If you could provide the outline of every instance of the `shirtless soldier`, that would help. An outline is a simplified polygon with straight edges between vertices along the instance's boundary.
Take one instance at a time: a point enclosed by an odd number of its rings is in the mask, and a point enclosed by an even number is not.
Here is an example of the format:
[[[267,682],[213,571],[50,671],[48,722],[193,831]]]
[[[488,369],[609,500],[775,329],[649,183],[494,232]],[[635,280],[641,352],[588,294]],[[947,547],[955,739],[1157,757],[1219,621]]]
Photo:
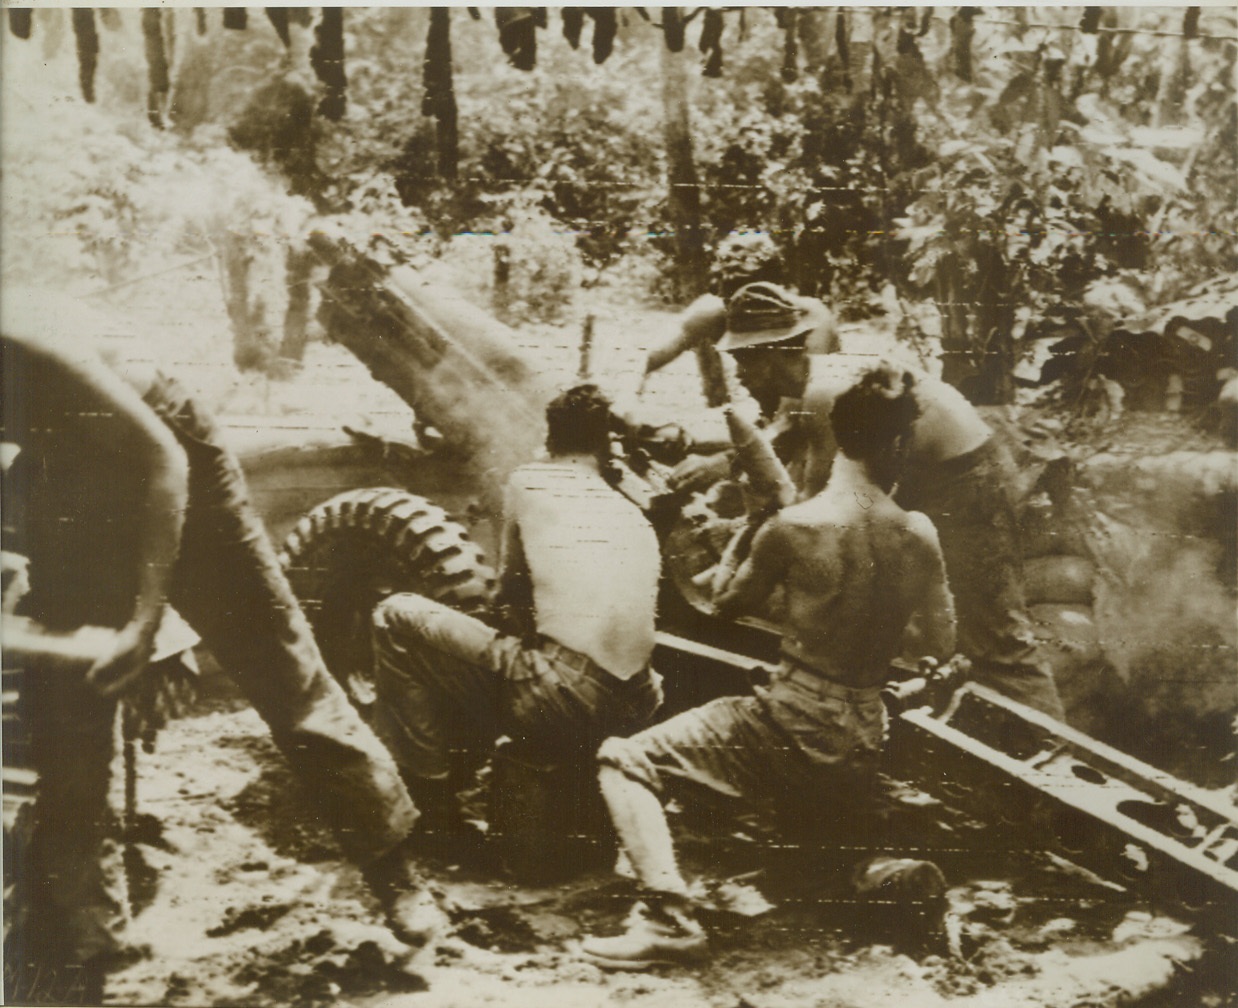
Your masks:
[[[770,798],[784,806],[828,805],[832,818],[874,792],[876,768],[886,731],[886,713],[879,692],[888,677],[891,660],[905,652],[945,657],[953,653],[954,621],[941,553],[933,527],[923,515],[903,511],[889,496],[901,443],[907,437],[917,409],[907,376],[886,367],[869,373],[835,402],[833,420],[840,450],[824,492],[775,514],[757,533],[751,553],[717,598],[717,610],[726,617],[753,611],[780,586],[787,596],[781,667],[755,696],[720,698],[626,739],[610,738],[599,749],[601,787],[622,845],[647,896],[631,917],[629,931],[616,937],[586,939],[580,951],[592,962],[614,968],[638,968],[660,962],[692,961],[705,953],[706,937],[693,912],[687,886],[677,864],[663,803],[668,797],[687,798],[703,789],[759,806]],[[940,873],[926,862],[901,862],[905,871]]]
[[[912,393],[920,409],[906,445],[906,460],[893,496],[902,507],[923,512],[931,519],[939,535],[958,616],[959,650],[972,661],[975,678],[1005,695],[1061,720],[1065,715],[1051,671],[1037,655],[1024,600],[1017,521],[1011,493],[1015,462],[976,410],[957,389],[922,372],[916,372]],[[773,442],[800,488],[801,499],[817,492],[828,476],[836,445],[828,420],[833,399],[874,363],[873,355],[814,352],[813,345],[795,332],[804,309],[794,300],[782,300],[770,284],[751,284],[737,291],[728,304],[728,330],[718,347],[734,357],[740,382],[754,395],[775,431],[778,418],[792,421],[794,439],[781,430]],[[796,458],[787,458],[782,445],[794,443]]]
[[[661,702],[661,678],[650,668],[660,559],[655,533],[640,511],[603,479],[609,455],[609,403],[593,385],[581,385],[563,393],[546,408],[548,459],[518,467],[507,483],[496,608],[505,632],[415,594],[397,594],[380,603],[374,615],[378,731],[390,748],[423,816],[417,824],[427,845],[468,839],[450,776],[449,749],[460,745],[491,744],[499,735],[591,754],[604,737],[631,732],[647,723]]]

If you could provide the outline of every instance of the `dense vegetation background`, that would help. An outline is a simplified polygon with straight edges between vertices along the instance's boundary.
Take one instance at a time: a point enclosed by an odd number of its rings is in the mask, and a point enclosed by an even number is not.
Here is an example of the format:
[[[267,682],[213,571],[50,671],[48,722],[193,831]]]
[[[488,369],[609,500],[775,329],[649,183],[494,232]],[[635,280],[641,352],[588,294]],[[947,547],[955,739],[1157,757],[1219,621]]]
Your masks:
[[[238,363],[260,366],[298,352],[309,307],[285,303],[305,282],[304,233],[329,222],[348,229],[386,257],[417,263],[458,256],[464,284],[509,320],[557,319],[584,286],[613,285],[629,297],[681,302],[710,284],[709,267],[736,244],[754,262],[776,256],[789,283],[830,300],[845,320],[889,314],[904,338],[941,348],[944,374],[980,403],[1012,400],[1017,364],[1039,337],[1077,335],[1085,352],[1120,325],[1137,331],[1153,309],[1238,266],[1238,130],[1233,88],[1238,21],[1232,8],[847,8],[645,8],[360,8],[316,10],[39,10],[6,33],[6,55],[37,53],[77,95],[57,116],[78,116],[87,96],[111,117],[78,125],[86,157],[66,157],[49,177],[38,152],[46,117],[6,117],[6,199],[40,206],[62,229],[55,262],[118,284],[171,255],[220,255],[230,316],[244,343]],[[7,271],[47,272],[24,252]],[[291,306],[293,329],[277,340]]]

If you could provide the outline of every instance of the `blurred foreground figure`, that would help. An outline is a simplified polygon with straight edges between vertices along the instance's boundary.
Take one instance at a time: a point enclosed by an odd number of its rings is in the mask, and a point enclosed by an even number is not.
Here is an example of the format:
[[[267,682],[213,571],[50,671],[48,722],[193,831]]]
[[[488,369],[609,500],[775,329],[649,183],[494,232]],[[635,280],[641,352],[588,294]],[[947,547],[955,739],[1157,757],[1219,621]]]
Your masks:
[[[858,384],[838,397],[832,413],[839,449],[828,484],[819,495],[781,510],[762,525],[737,572],[720,571],[716,609],[724,618],[755,612],[778,588],[786,592],[786,622],[781,643],[782,661],[768,688],[758,688],[754,696],[720,698],[626,739],[609,738],[599,750],[601,787],[622,845],[645,892],[623,935],[585,940],[582,955],[603,967],[626,968],[698,960],[706,951],[706,940],[678,865],[664,809],[666,800],[698,801],[702,790],[776,811],[798,810],[800,818],[827,817],[843,829],[842,844],[859,842],[865,804],[876,797],[878,765],[888,718],[879,691],[889,678],[891,661],[906,651],[946,658],[953,652],[954,620],[942,556],[933,527],[923,514],[904,512],[889,495],[901,450],[917,412],[908,376],[888,368],[865,373]],[[938,868],[928,862],[882,859],[868,869],[885,891],[940,897],[945,885]],[[856,890],[864,893],[867,880],[862,872]]]
[[[20,920],[9,922],[5,973],[38,992],[71,989],[70,997],[90,1003],[101,999],[106,970],[116,953],[120,907],[104,870],[117,836],[108,798],[117,700],[158,688],[143,680],[165,599],[175,605],[266,721],[274,739],[349,856],[358,861],[398,934],[409,940],[433,925],[433,916],[399,848],[417,815],[389,755],[330,676],[257,516],[249,504],[242,474],[214,422],[175,381],[155,371],[120,376],[77,343],[59,342],[6,322],[2,345],[4,377],[3,440],[20,449],[4,480],[5,549],[29,559],[29,588],[14,608],[28,634],[6,634],[5,666],[23,668],[23,719],[28,721],[38,786],[31,839],[18,867]],[[95,652],[72,671],[54,653],[68,635]]]

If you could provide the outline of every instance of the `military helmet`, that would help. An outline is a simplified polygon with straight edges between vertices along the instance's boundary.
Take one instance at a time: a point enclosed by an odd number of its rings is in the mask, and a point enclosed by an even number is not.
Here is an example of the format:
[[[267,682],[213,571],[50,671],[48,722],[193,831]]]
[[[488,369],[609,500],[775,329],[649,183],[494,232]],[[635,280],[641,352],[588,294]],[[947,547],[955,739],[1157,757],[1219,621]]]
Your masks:
[[[807,332],[818,324],[805,299],[799,298],[777,284],[759,282],[746,285],[734,293],[727,304],[727,329],[717,346],[719,350],[730,351],[782,341]]]

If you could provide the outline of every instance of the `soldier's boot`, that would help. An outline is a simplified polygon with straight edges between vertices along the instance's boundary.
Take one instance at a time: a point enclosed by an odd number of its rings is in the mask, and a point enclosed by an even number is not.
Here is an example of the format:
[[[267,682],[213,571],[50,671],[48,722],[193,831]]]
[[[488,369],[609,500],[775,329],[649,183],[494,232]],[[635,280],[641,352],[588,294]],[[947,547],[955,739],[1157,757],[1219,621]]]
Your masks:
[[[857,866],[852,878],[855,895],[868,910],[879,930],[896,933],[898,938],[914,947],[925,949],[938,942],[944,934],[946,913],[948,908],[946,880],[939,867],[930,861],[882,856],[874,858]]]
[[[415,854],[406,840],[375,860],[361,866],[363,878],[382,908],[388,925],[397,938],[409,945],[419,948],[429,944],[446,931],[450,920],[414,862]]]
[[[605,969],[638,970],[657,965],[691,965],[703,962],[708,957],[708,941],[704,930],[693,914],[686,898],[667,895],[636,903],[625,922],[627,928],[622,934],[609,937],[588,937],[580,944],[579,955],[586,960]]]

